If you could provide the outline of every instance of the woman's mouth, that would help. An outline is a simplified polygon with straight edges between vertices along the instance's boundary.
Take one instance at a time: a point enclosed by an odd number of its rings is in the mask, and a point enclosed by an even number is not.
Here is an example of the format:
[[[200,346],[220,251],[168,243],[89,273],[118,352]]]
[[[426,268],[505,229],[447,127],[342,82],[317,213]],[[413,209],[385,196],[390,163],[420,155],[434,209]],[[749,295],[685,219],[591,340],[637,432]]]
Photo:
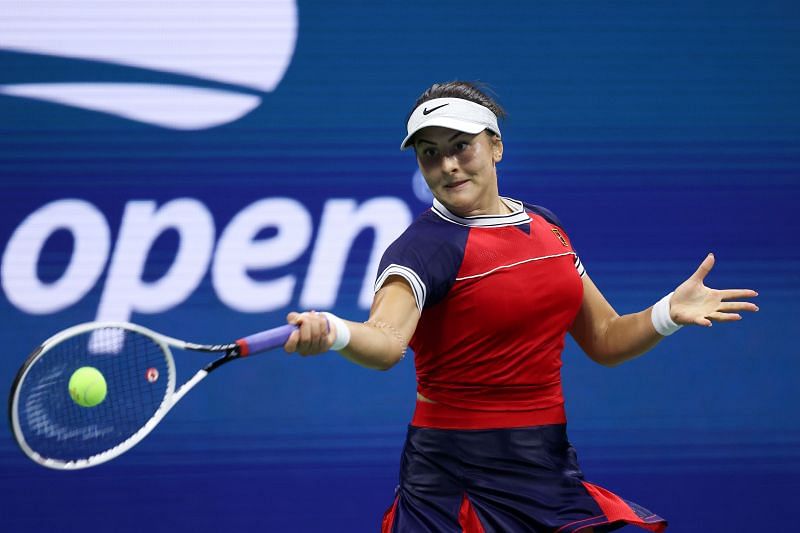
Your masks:
[[[460,188],[464,184],[468,183],[468,180],[459,180],[445,185],[444,187],[451,190]]]

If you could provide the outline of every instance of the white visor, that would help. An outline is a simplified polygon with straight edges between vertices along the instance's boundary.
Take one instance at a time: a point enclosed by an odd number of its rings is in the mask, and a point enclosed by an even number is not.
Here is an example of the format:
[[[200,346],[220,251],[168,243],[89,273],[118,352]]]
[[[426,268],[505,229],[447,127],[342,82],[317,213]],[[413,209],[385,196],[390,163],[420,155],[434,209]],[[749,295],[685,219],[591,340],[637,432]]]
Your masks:
[[[468,100],[457,98],[439,98],[424,102],[413,111],[407,123],[407,135],[401,143],[401,150],[407,149],[410,145],[410,141],[414,134],[425,127],[436,126],[443,127],[476,135],[485,129],[489,129],[500,136],[500,132],[496,115],[489,109],[481,105]]]

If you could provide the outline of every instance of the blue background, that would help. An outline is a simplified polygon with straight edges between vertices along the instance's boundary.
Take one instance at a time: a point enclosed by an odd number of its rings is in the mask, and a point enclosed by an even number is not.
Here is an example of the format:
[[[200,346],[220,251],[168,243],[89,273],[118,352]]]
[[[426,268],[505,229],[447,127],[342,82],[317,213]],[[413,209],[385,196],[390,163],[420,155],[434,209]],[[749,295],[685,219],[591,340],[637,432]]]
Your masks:
[[[225,306],[213,291],[209,273],[186,303],[158,315],[135,314],[131,320],[176,337],[202,342],[222,342],[278,323],[298,302],[324,203],[331,198],[367,199],[388,195],[402,199],[415,215],[427,207],[412,192],[413,156],[398,151],[406,116],[419,92],[435,81],[463,79],[488,81],[510,114],[503,128],[506,155],[499,169],[502,194],[547,206],[559,215],[591,276],[620,314],[646,308],[690,275],[709,250],[718,258],[709,286],[757,288],[761,311],[739,323],[684,329],[641,358],[612,370],[593,364],[569,341],[563,373],[571,435],[588,478],[669,518],[673,531],[761,531],[785,529],[800,482],[800,406],[796,394],[800,364],[794,340],[800,290],[797,204],[800,196],[800,9],[796,2],[735,0],[724,2],[405,2],[401,4],[300,1],[297,49],[283,81],[254,112],[233,123],[204,131],[182,132],[134,123],[109,115],[0,95],[0,244],[4,247],[25,216],[59,198],[81,198],[97,206],[108,220],[114,241],[126,201],[150,199],[162,204],[179,197],[197,198],[212,212],[218,235],[235,214],[259,198],[283,196],[299,200],[313,216],[315,233],[308,250],[292,264],[260,274],[267,279],[294,272],[299,279],[291,306],[271,313],[239,313]],[[189,394],[144,442],[114,462],[83,472],[55,472],[35,466],[15,448],[8,426],[0,428],[0,529],[7,531],[85,531],[88,524],[115,531],[374,531],[394,494],[400,450],[414,400],[413,362],[410,357],[386,374],[355,367],[332,354],[304,359],[276,353],[224,368]],[[59,329],[95,318],[105,275],[82,301],[52,315],[28,315],[0,296],[0,382],[8,385],[30,349]],[[140,80],[137,70],[0,50],[0,84],[95,76]],[[355,242],[334,310],[349,319],[366,319],[356,300],[373,238],[367,230]],[[54,281],[62,271],[70,249],[69,239],[52,239],[41,258],[40,277]],[[148,275],[157,278],[174,256],[175,239],[166,233],[151,253]],[[177,366],[188,374],[198,367],[197,355],[177,354]]]

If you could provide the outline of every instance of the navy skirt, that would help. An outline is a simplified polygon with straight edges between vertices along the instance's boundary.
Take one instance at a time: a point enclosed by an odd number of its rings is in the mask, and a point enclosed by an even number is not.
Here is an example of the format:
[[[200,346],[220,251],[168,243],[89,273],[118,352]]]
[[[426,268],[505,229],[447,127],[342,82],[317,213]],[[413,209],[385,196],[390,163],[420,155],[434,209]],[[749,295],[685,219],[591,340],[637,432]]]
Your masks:
[[[393,505],[383,516],[382,533],[463,532],[467,533],[490,532],[576,532],[592,528],[597,533],[611,531],[630,524],[655,532],[665,531],[667,524],[665,520],[645,509],[585,480],[578,466],[575,450],[567,440],[565,424],[519,428],[476,430],[457,430],[409,427],[401,463],[400,482]]]

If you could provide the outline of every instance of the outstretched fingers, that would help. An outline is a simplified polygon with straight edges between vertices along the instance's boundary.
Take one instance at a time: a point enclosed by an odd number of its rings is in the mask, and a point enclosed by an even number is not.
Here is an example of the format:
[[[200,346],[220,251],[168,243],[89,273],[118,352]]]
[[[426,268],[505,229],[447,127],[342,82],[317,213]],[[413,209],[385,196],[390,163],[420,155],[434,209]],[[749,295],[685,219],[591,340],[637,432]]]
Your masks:
[[[711,327],[713,324],[711,320],[707,317],[698,317],[693,320],[694,324],[705,327]]]
[[[756,312],[760,309],[754,303],[740,300],[757,297],[758,293],[751,289],[732,289],[718,290],[707,287],[703,282],[714,266],[715,262],[714,254],[709,253],[692,276],[676,289],[671,301],[671,315],[676,322],[682,324],[694,324],[707,327],[712,326],[713,322],[730,322],[742,320],[741,312]]]
[[[706,257],[701,263],[696,271],[690,278],[702,283],[714,266],[715,260],[713,253],[709,253]]]
[[[748,289],[728,289],[724,290],[717,290],[722,300],[727,300],[745,298],[750,298],[757,297],[758,293],[754,290]]]
[[[759,310],[758,306],[751,302],[734,302],[720,301],[714,311],[704,317],[696,318],[695,323],[702,326],[710,327],[713,322],[732,322],[742,320],[741,312],[756,312]],[[733,293],[730,297],[740,298],[741,297],[749,297],[751,293],[755,293],[755,291],[737,289],[729,291],[719,291]]]
[[[705,318],[718,322],[731,322],[741,320],[742,316],[737,313],[719,312],[714,312],[709,315]]]
[[[756,312],[759,310],[758,306],[753,303],[749,302],[728,302],[722,301],[716,310],[720,312],[731,313],[745,311],[752,312]]]

